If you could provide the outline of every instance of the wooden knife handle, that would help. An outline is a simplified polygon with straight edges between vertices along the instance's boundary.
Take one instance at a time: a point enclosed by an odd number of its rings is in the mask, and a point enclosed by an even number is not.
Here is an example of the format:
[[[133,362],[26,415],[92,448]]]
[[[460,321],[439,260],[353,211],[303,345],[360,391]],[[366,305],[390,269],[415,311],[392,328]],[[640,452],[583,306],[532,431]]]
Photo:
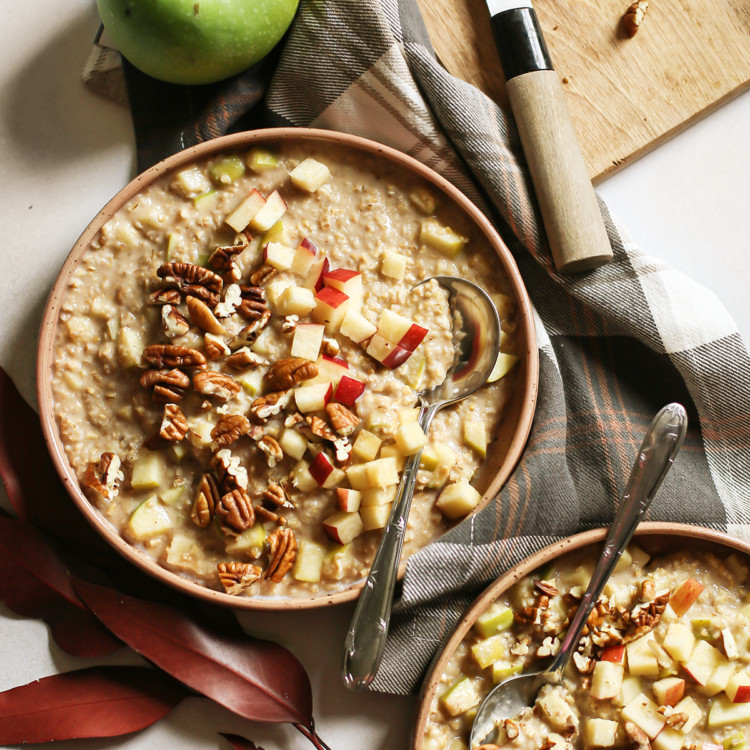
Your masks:
[[[588,174],[558,76],[552,69],[533,71],[516,76],[507,81],[507,90],[538,201],[556,269],[560,273],[573,273],[593,269],[611,260],[613,254],[590,178]]]

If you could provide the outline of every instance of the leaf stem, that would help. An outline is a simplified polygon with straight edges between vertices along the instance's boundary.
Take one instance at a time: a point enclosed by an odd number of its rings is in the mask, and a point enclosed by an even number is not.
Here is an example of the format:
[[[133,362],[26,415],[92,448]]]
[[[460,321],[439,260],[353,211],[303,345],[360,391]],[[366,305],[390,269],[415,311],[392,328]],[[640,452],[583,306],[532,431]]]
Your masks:
[[[297,723],[293,725],[301,734],[306,737],[317,750],[331,750],[331,748],[320,738],[315,730],[314,720],[312,722],[309,728],[302,724]]]

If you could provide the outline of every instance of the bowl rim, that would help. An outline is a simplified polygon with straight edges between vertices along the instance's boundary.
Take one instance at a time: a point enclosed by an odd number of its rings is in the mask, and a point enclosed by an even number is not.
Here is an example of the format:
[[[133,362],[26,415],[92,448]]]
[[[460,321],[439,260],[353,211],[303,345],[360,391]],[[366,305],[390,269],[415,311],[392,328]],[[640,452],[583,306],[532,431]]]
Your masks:
[[[450,656],[471,628],[479,615],[491,602],[517,582],[542,565],[562,555],[605,540],[610,527],[603,527],[584,531],[557,541],[533,553],[501,575],[480,593],[465,612],[451,633],[444,641],[427,669],[418,696],[412,734],[412,750],[421,750],[424,742],[424,730],[429,718],[431,704],[437,688],[437,682]],[[706,527],[674,522],[642,522],[635,531],[633,538],[653,536],[694,539],[739,551],[750,556],[750,543],[721,531]]]
[[[313,128],[282,127],[241,132],[212,139],[186,149],[166,158],[138,175],[109,200],[81,234],[69,252],[57,276],[45,306],[38,339],[36,365],[36,386],[40,419],[46,445],[58,475],[77,508],[101,536],[122,556],[164,584],[205,601],[241,610],[280,610],[317,608],[353,600],[357,597],[364,581],[355,582],[344,589],[303,598],[263,597],[234,597],[227,593],[211,589],[165,568],[123,538],[86,497],[66,456],[53,410],[52,383],[48,374],[53,366],[55,337],[65,291],[81,256],[104,224],[137,193],[167,173],[213,154],[258,143],[300,140],[324,142],[382,156],[405,167],[436,187],[460,207],[483,234],[500,259],[515,297],[519,329],[523,332],[526,350],[519,353],[523,366],[523,381],[518,377],[518,392],[511,401],[521,403],[516,426],[505,457],[475,512],[485,506],[507,480],[518,462],[529,435],[536,404],[539,374],[539,364],[534,317],[530,300],[513,256],[487,217],[455,186],[436,172],[407,154],[389,146],[355,135]],[[403,561],[398,572],[401,577],[406,567]]]

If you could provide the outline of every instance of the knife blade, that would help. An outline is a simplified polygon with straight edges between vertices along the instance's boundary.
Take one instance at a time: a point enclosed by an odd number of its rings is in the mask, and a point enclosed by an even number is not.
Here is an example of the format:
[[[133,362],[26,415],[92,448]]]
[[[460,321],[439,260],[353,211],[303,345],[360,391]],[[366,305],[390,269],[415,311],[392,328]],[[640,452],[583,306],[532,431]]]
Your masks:
[[[558,76],[554,70],[535,11],[528,0],[487,0],[493,32],[504,74],[507,92],[536,195],[555,267],[559,273],[568,274],[594,269],[611,260],[613,253]]]

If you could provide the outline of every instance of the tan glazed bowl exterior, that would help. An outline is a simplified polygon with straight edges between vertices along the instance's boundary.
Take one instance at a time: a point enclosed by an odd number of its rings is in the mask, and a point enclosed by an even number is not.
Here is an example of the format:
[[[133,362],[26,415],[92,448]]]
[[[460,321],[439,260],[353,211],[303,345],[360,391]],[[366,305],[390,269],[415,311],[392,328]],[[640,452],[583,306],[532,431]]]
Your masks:
[[[102,537],[127,559],[163,583],[207,601],[240,609],[284,610],[323,606],[355,599],[362,585],[361,581],[343,590],[298,599],[286,598],[240,598],[204,587],[167,570],[124,540],[90,503],[82,491],[66,455],[54,415],[51,376],[55,355],[55,342],[62,302],[71,278],[86,249],[105,223],[124,205],[142,190],[165,174],[204,157],[227,150],[272,141],[311,141],[341,145],[386,159],[428,181],[448,200],[460,206],[496,251],[501,267],[509,279],[517,304],[519,362],[516,368],[516,391],[493,443],[491,464],[484,472],[482,508],[495,495],[508,478],[519,459],[529,433],[536,402],[539,365],[535,331],[530,301],[512,256],[486,217],[452,184],[416,160],[392,148],[355,136],[328,131],[302,128],[280,128],[246,132],[214,139],[183,151],[157,164],[134,179],[108,203],[85,230],[74,246],[62,268],[49,297],[41,327],[37,358],[37,391],[41,418],[46,442],[59,476],[78,508]]]
[[[413,750],[422,750],[426,725],[429,719],[430,709],[440,678],[452,654],[470,630],[481,613],[495,600],[519,581],[538,568],[542,567],[570,552],[589,546],[599,550],[607,535],[609,528],[591,530],[572,536],[551,545],[530,556],[507,572],[493,583],[475,600],[431,664],[420,693],[417,714],[413,734]],[[738,551],[750,556],[750,544],[729,536],[724,533],[701,527],[669,522],[644,522],[638,528],[634,537],[643,548],[652,555],[679,550],[687,547],[693,549],[717,549],[726,553]]]

